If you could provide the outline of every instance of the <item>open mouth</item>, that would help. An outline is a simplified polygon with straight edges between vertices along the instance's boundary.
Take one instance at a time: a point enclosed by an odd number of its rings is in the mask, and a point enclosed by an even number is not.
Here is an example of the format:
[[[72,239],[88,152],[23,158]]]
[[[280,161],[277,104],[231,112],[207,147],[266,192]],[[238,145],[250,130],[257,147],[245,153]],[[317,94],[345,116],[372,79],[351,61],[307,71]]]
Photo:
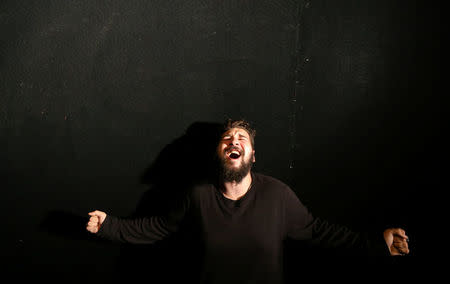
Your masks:
[[[228,151],[227,154],[227,155],[229,158],[234,160],[240,158],[241,154],[240,151],[236,150],[230,150],[232,151]]]

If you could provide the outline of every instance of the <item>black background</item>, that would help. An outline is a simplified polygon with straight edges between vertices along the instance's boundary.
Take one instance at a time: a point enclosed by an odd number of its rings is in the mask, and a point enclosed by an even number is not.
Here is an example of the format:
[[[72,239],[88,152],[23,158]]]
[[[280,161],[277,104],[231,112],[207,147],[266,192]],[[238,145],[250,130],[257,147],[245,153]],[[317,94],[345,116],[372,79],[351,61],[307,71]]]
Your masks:
[[[117,274],[180,276],[180,264],[188,260],[189,256],[173,262],[178,247],[163,253],[168,245],[155,245],[144,259],[134,260],[138,249],[97,240],[83,230],[88,212],[97,208],[118,216],[128,216],[135,213],[149,186],[141,177],[162,151],[186,133],[193,125],[222,122],[227,117],[246,118],[257,128],[255,170],[276,177],[289,184],[314,214],[354,229],[379,233],[389,225],[405,228],[411,240],[411,255],[387,265],[387,269],[408,268],[409,273],[418,272],[411,268],[433,251],[427,238],[438,196],[433,193],[442,188],[441,152],[442,110],[439,67],[444,60],[440,46],[440,7],[416,1],[301,1],[279,0],[186,1],[176,0],[142,1],[55,1],[2,1],[0,15],[2,37],[0,43],[0,156],[2,240],[6,269],[21,276],[74,283],[90,281],[100,283],[121,279]],[[168,163],[169,179],[180,179],[180,170],[195,162],[195,155],[184,155],[178,162],[176,154]],[[290,265],[299,275],[321,262],[299,252],[298,258],[289,253]],[[199,151],[206,148],[208,140],[201,132],[182,142]]]

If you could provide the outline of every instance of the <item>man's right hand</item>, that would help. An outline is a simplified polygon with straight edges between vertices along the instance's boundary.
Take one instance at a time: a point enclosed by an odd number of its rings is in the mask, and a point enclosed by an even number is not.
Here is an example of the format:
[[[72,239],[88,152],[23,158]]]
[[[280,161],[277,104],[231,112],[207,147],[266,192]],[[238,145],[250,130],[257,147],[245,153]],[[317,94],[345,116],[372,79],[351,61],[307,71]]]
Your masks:
[[[97,233],[106,218],[107,214],[106,213],[101,211],[96,210],[92,212],[87,213],[91,216],[88,223],[87,222],[86,230],[92,233]]]

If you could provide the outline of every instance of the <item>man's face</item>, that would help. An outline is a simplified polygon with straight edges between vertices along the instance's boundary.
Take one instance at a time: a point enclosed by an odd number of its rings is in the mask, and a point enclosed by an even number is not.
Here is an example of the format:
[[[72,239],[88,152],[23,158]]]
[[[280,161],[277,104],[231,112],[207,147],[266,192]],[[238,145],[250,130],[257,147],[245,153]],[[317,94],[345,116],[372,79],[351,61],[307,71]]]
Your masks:
[[[223,173],[225,181],[235,181],[240,182],[245,175],[250,171],[252,165],[255,161],[254,150],[251,143],[250,137],[246,130],[239,128],[233,128],[223,133],[217,149],[217,153]]]

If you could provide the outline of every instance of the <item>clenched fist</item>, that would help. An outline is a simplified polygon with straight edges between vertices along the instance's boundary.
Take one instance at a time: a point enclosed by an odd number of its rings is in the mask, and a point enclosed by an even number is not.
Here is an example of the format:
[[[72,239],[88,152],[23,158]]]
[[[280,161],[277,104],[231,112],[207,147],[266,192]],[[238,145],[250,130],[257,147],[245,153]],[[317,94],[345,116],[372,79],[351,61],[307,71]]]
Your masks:
[[[87,231],[91,232],[92,233],[97,233],[99,230],[105,219],[107,215],[106,213],[101,211],[96,210],[92,212],[87,213],[91,216],[88,222],[86,227]]]
[[[384,231],[384,237],[390,253],[392,255],[402,255],[409,254],[408,237],[403,229],[399,228],[391,228]]]

